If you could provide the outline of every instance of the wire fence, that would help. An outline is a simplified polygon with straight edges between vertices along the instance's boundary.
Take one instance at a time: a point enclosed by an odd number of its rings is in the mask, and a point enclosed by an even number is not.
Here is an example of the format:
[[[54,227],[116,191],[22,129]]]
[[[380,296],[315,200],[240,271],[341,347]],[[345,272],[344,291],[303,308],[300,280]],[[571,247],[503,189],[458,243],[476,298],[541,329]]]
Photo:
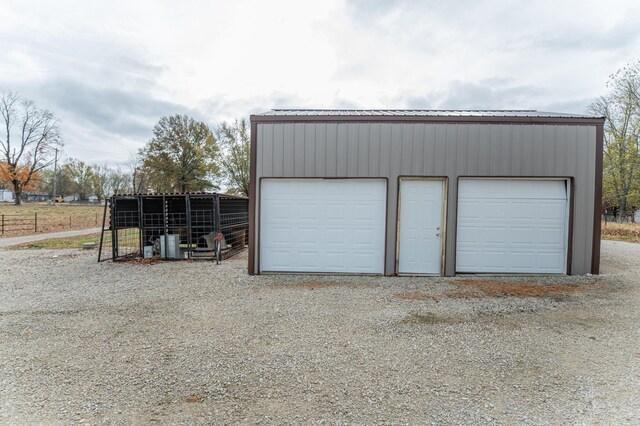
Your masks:
[[[248,239],[248,199],[224,195],[199,193],[195,194],[125,195],[113,197],[106,202],[102,216],[103,229],[98,261],[107,260],[129,259],[141,257],[147,259],[196,259],[223,260],[245,249]]]
[[[606,224],[610,222],[625,223],[640,223],[640,210],[638,211],[626,211],[622,212],[616,211],[605,211],[602,215],[602,221]]]
[[[71,214],[67,215],[57,215],[54,217],[40,214],[39,216],[37,212],[29,215],[23,214],[0,214],[0,236],[6,236],[32,234],[76,229],[80,229],[99,226],[99,214],[97,213],[88,217],[84,215],[81,217]]]

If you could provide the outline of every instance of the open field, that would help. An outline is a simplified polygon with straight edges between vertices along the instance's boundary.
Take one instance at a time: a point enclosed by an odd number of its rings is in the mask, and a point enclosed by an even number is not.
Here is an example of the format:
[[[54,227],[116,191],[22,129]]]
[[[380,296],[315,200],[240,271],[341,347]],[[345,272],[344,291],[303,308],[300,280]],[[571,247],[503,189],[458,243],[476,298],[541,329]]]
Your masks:
[[[46,203],[25,203],[19,207],[8,203],[0,203],[0,238],[49,232],[91,228],[102,225],[104,205],[85,205],[57,204],[49,207]],[[2,215],[4,215],[4,233],[2,227]],[[35,219],[37,213],[37,232]]]
[[[213,262],[97,263],[94,250],[1,250],[0,272],[0,424],[292,424],[640,424],[640,245],[604,240],[601,276],[456,277],[450,278],[284,275],[247,276],[244,254],[215,266]]]
[[[602,222],[602,239],[615,240],[634,242],[640,242],[640,224],[636,223],[626,223],[606,222],[608,223]]]

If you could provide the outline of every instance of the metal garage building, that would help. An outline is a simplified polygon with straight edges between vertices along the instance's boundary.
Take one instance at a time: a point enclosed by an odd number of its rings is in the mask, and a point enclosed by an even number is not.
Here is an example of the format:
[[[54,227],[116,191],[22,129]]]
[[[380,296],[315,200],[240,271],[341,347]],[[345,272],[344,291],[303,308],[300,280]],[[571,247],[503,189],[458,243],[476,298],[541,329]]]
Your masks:
[[[603,125],[603,117],[529,111],[338,110],[276,110],[251,116],[251,169],[249,273],[282,272],[353,273],[453,276],[457,273],[551,273],[582,274],[599,272]]]

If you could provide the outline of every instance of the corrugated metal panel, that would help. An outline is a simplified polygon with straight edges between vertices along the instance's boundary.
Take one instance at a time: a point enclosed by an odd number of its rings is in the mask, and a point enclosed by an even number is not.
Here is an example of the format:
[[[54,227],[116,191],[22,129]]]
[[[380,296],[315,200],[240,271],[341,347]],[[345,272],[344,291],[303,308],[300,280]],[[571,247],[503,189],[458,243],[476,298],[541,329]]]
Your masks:
[[[254,116],[335,116],[374,117],[392,116],[401,117],[414,117],[418,116],[433,117],[514,117],[557,118],[603,118],[598,116],[580,114],[549,112],[533,110],[439,110],[423,109],[417,110],[395,109],[372,109],[352,110],[330,109],[276,109],[262,113],[256,114]]]
[[[395,264],[396,212],[398,177],[404,175],[445,176],[449,178],[448,193],[446,264],[447,275],[454,272],[457,184],[458,176],[532,176],[575,177],[575,196],[572,271],[579,275],[590,271],[593,224],[596,127],[588,125],[489,124],[437,123],[324,123],[258,123],[257,177],[385,177],[389,179],[388,192],[386,273],[393,273]]]

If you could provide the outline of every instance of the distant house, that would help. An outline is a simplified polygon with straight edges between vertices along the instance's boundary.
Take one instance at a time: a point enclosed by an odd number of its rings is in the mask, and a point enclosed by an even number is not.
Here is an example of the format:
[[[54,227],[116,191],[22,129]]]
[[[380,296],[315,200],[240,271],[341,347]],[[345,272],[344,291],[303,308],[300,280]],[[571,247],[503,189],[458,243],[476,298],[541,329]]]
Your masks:
[[[13,191],[12,191],[8,189],[0,189],[0,202],[13,202],[15,197]]]

